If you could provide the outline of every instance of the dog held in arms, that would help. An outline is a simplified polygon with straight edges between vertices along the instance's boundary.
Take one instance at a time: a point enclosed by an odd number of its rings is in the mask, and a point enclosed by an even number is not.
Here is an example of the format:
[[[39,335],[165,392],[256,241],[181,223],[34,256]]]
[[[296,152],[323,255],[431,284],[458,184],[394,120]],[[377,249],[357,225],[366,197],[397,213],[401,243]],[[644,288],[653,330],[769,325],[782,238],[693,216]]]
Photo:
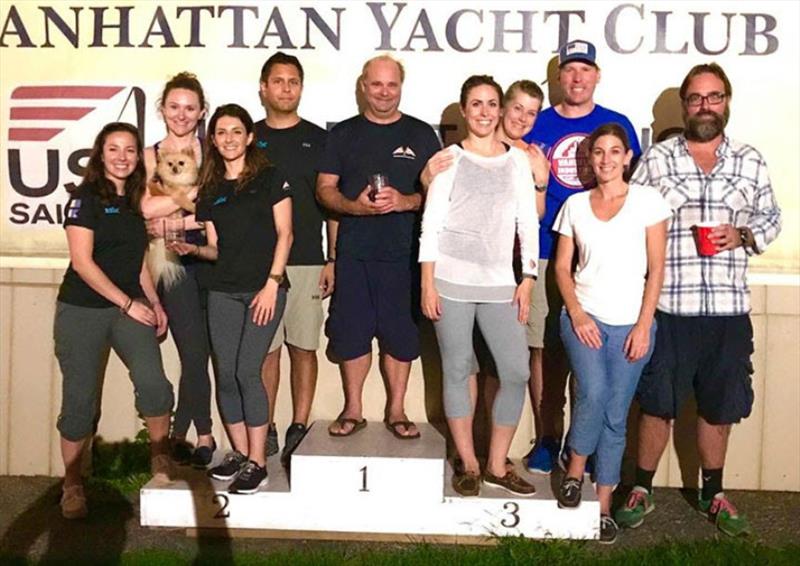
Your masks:
[[[189,195],[198,180],[198,167],[193,150],[189,148],[180,151],[159,150],[157,159],[156,174],[148,186],[151,196],[169,196],[182,210],[177,211],[165,219],[165,225],[167,220],[179,220],[183,218],[183,210],[191,213],[195,213],[195,205]],[[147,255],[148,268],[156,286],[161,282],[166,290],[174,286],[186,273],[178,255],[167,248],[164,236],[151,239]]]

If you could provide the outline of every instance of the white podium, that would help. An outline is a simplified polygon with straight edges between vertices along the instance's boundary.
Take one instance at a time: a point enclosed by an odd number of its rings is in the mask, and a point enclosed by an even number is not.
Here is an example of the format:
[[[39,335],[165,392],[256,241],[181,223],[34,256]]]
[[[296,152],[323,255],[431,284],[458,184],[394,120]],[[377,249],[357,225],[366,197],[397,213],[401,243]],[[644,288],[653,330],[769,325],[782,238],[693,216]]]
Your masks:
[[[599,505],[591,485],[585,484],[582,504],[576,509],[559,509],[552,493],[550,476],[529,475],[519,463],[516,470],[536,486],[536,494],[526,497],[513,495],[500,488],[483,485],[479,497],[460,497],[451,486],[452,469],[446,459],[445,440],[432,425],[418,423],[422,438],[415,440],[397,440],[381,423],[373,422],[350,438],[334,438],[327,433],[328,422],[316,422],[292,456],[291,482],[276,456],[268,460],[269,484],[254,495],[228,495],[227,483],[209,479],[202,471],[178,467],[179,479],[167,486],[156,486],[152,481],[141,489],[141,526],[239,530],[258,536],[258,531],[297,537],[313,533],[315,538],[341,538],[346,534],[362,534],[371,539],[411,537],[415,540],[508,536],[543,538],[595,539],[599,536]]]

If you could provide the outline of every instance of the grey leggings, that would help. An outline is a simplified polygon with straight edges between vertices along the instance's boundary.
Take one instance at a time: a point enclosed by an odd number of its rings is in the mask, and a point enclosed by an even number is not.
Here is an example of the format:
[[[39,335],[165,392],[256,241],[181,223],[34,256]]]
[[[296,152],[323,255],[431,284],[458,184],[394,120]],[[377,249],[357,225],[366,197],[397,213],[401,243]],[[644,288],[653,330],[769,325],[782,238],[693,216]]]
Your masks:
[[[218,402],[222,420],[227,424],[236,424],[244,421],[247,427],[264,426],[268,421],[268,399],[261,380],[261,367],[284,310],[286,299],[286,289],[279,289],[276,304],[276,311],[271,321],[262,327],[252,322],[252,310],[248,307],[257,292],[239,293],[229,293],[210,291],[208,297],[208,309],[210,338],[216,361],[216,381]]]
[[[476,321],[496,364],[500,385],[493,407],[494,424],[502,426],[517,426],[521,414],[526,393],[526,385],[530,376],[529,359],[525,326],[517,321],[517,307],[511,303],[477,303],[453,301],[442,297],[442,317],[434,323],[442,360],[444,384],[444,401],[445,413],[448,418],[460,418],[472,415],[473,409],[469,391],[468,377],[472,373],[474,361],[473,346],[473,328]]]
[[[206,309],[203,293],[198,281],[198,270],[205,266],[191,265],[186,267],[186,274],[167,291],[160,289],[162,301],[168,316],[169,325],[181,363],[181,371],[172,434],[179,437],[185,437],[192,422],[198,435],[211,434],[211,391],[208,364],[210,353]]]
[[[62,403],[57,425],[62,437],[70,441],[79,441],[91,435],[99,406],[100,383],[106,364],[109,347],[113,348],[129,371],[134,387],[136,408],[143,417],[163,416],[171,411],[174,399],[171,386],[164,373],[160,349],[154,328],[140,323],[123,314],[116,308],[88,308],[57,302],[54,326],[55,351],[62,374]]]

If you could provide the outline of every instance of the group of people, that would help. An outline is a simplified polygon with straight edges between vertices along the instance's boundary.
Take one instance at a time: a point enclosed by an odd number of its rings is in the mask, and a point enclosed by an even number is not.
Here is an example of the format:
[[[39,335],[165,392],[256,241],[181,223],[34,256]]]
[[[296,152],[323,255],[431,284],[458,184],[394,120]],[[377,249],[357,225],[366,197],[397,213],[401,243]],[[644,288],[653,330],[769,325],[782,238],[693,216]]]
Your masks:
[[[585,472],[594,473],[601,511],[600,540],[614,542],[619,525],[636,528],[653,509],[652,479],[678,409],[693,392],[698,404],[698,446],[704,474],[698,506],[728,535],[746,534],[750,526],[722,491],[722,472],[729,429],[751,411],[752,333],[746,275],[748,255],[761,252],[780,232],[780,215],[761,155],[725,135],[732,89],[724,72],[716,63],[694,66],[680,87],[685,133],[641,151],[630,120],[593,102],[600,74],[594,45],[573,40],[558,50],[562,102],[543,111],[544,94],[533,81],[517,80],[505,91],[488,75],[473,75],[462,84],[459,101],[467,132],[463,141],[443,149],[430,125],[399,111],[405,69],[387,54],[366,61],[359,82],[365,110],[327,132],[297,115],[305,77],[298,58],[278,52],[263,65],[259,86],[267,117],[257,123],[237,104],[220,105],[209,119],[206,139],[199,138],[199,126],[209,108],[196,76],[180,72],[165,85],[159,104],[168,135],[145,150],[137,130],[128,124],[110,123],[96,137],[83,182],[70,196],[65,223],[71,261],[59,293],[55,327],[56,352],[63,374],[63,402],[58,422],[66,471],[61,506],[65,518],[85,517],[87,510],[80,472],[80,452],[96,426],[99,376],[109,345],[128,367],[151,440],[152,470],[157,481],[170,481],[173,461],[209,469],[217,445],[211,433],[209,359],[213,357],[218,405],[233,450],[207,473],[230,484],[231,493],[254,493],[267,482],[266,458],[280,451],[273,419],[282,343],[289,350],[293,413],[281,456],[285,465],[306,432],[315,389],[323,299],[332,294],[325,332],[342,376],[345,406],[328,428],[330,436],[347,437],[364,429],[362,394],[376,337],[387,396],[383,425],[399,440],[412,442],[421,435],[403,408],[411,364],[420,354],[417,311],[433,321],[442,359],[444,408],[456,453],[452,485],[461,496],[477,496],[485,483],[525,497],[536,491],[507,457],[529,390],[537,439],[524,464],[532,472],[550,473],[560,462],[565,471],[556,495],[562,509],[580,505]],[[155,171],[163,151],[184,152],[201,164],[192,212],[152,187],[160,182]],[[149,237],[163,237],[164,217],[182,216],[187,238],[169,245],[180,257],[185,272],[173,285],[154,282],[143,259]],[[612,519],[611,496],[619,481],[629,408],[636,392],[642,409],[635,487]],[[488,456],[482,467],[472,439],[479,369],[490,372],[491,430]],[[178,398],[170,432],[173,393],[162,366],[158,340],[169,325],[182,362]],[[695,245],[697,224],[715,221],[710,237],[717,253],[700,256]],[[568,434],[564,435],[565,388],[571,371],[573,407]],[[192,422],[198,435],[194,447],[185,440]]]

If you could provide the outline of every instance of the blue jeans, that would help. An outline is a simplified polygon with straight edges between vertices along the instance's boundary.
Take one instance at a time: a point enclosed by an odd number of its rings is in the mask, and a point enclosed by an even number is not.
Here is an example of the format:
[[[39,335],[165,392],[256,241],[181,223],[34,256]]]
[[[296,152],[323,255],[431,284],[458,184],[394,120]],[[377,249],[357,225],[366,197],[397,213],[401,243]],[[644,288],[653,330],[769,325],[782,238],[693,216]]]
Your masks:
[[[650,332],[649,350],[644,357],[631,363],[625,358],[624,343],[634,325],[610,325],[593,318],[601,334],[602,345],[601,349],[593,349],[581,343],[574,331],[571,320],[564,309],[562,310],[560,332],[577,383],[576,398],[569,435],[568,444],[573,451],[580,455],[596,454],[596,467],[597,483],[601,485],[614,485],[620,482],[621,462],[625,447],[627,416],[642,370],[651,357],[655,342],[656,324],[654,320]]]

